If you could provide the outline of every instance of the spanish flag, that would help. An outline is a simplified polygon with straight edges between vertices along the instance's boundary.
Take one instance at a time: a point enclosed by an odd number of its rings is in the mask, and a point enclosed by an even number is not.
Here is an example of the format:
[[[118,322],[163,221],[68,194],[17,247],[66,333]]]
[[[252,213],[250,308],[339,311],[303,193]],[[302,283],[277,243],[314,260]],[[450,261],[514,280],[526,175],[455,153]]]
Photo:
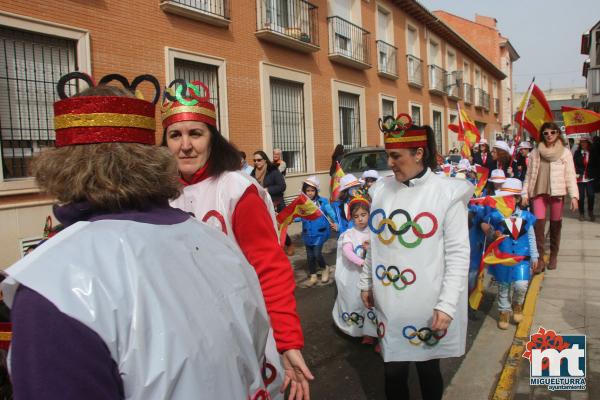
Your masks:
[[[586,109],[563,106],[561,109],[567,134],[584,133],[590,133],[600,129],[600,114]]]
[[[536,141],[540,141],[539,134],[539,130],[544,122],[552,122],[553,118],[550,107],[542,91],[532,82],[529,89],[524,96],[515,115],[515,121],[521,128],[526,130]]]
[[[465,110],[460,108],[458,104],[459,115],[458,113],[458,125],[450,124],[448,128],[458,134],[458,141],[463,141],[464,143],[461,153],[464,158],[470,157],[471,153],[471,147],[475,144],[479,142],[481,136],[475,123],[470,118]]]
[[[341,178],[345,175],[339,163],[336,160],[336,167],[334,175],[331,177],[330,186],[330,201],[336,201],[339,195],[340,191],[340,182]]]
[[[474,193],[476,197],[479,197],[481,194],[486,185],[489,174],[489,169],[479,165],[476,165],[476,169],[477,183]]]
[[[294,218],[298,217],[310,220],[315,220],[322,216],[323,214],[317,205],[305,194],[301,193],[298,197],[282,210],[277,216],[277,221],[279,225],[288,225],[292,222]]]
[[[509,217],[514,211],[516,207],[516,201],[514,196],[486,196],[486,197],[471,199],[470,203],[479,205],[488,206],[497,210],[505,217]]]
[[[478,309],[483,297],[483,292],[484,269],[486,264],[491,265],[501,264],[507,266],[513,266],[524,260],[525,256],[520,256],[503,252],[499,250],[499,246],[505,238],[504,236],[498,238],[493,242],[489,246],[483,255],[480,265],[476,286],[473,289],[469,294],[469,305],[474,309]]]

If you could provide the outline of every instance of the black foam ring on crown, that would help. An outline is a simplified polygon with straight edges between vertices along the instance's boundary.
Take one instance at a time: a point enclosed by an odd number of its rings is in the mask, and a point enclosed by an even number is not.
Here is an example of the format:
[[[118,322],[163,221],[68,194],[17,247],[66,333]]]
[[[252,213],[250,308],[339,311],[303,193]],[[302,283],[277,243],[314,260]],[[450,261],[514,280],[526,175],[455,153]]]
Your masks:
[[[57,92],[60,99],[65,99],[69,98],[65,92],[65,87],[68,82],[75,79],[80,79],[86,82],[89,87],[95,87],[96,85],[92,77],[85,73],[77,71],[73,71],[62,76],[57,83]]]

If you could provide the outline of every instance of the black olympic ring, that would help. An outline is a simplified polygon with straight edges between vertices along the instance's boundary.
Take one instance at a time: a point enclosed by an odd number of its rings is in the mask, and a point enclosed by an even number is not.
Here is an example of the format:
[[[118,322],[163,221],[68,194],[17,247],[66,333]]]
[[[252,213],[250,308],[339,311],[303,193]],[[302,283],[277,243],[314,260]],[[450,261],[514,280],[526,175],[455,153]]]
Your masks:
[[[361,329],[364,325],[364,317],[361,315],[355,312],[350,313],[344,312],[343,312],[341,316],[343,321],[348,325],[356,324]]]
[[[413,269],[407,268],[401,271],[400,271],[398,267],[392,265],[386,268],[385,266],[380,264],[376,267],[375,272],[376,277],[381,281],[384,286],[388,286],[392,285],[398,290],[403,290],[410,285],[412,285],[416,280],[416,274]],[[401,287],[397,285],[398,279],[405,285]],[[413,275],[411,279],[405,278],[407,274]]]
[[[424,343],[429,346],[433,346],[437,345],[442,338],[447,334],[447,330],[444,330],[439,333],[433,332],[430,328],[426,327],[421,328],[418,330],[412,325],[408,325],[403,328],[403,336],[408,340],[410,344],[418,346]],[[407,330],[412,330],[413,332],[407,334]]]
[[[265,385],[266,386],[270,385],[276,378],[277,374],[276,368],[271,364],[266,361],[266,358],[263,362],[263,366],[261,370],[261,373],[263,381]]]

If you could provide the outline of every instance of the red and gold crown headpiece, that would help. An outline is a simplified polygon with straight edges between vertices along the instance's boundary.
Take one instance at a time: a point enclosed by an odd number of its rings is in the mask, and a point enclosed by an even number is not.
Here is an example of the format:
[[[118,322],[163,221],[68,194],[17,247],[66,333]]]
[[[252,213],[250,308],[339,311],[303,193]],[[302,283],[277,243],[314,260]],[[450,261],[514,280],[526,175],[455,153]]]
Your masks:
[[[190,82],[180,79],[176,79],[165,89],[161,109],[161,116],[163,128],[167,128],[171,124],[182,121],[199,121],[216,127],[216,117],[215,106],[209,101],[210,95],[208,87],[203,83],[199,81]]]
[[[407,114],[402,113],[395,118],[392,116],[388,116],[378,119],[380,129],[384,135],[384,144],[386,149],[410,148],[427,147],[427,131],[424,129],[413,127],[411,117]]]
[[[359,192],[352,197],[348,203],[347,216],[347,217],[349,221],[352,217],[350,214],[350,209],[351,211],[353,205],[356,204],[362,204],[366,205],[367,208],[370,208],[370,203],[369,199]]]
[[[85,81],[89,87],[96,87],[94,79],[90,76],[81,72],[71,72],[60,78],[57,85],[57,91],[61,100],[54,103],[54,126],[56,134],[55,147],[86,144],[121,142],[128,143],[155,144],[155,105],[160,96],[160,86],[156,78],[150,75],[142,75],[135,78],[131,84],[122,75],[114,74],[107,75],[100,80],[98,85],[105,85],[115,80],[121,83],[124,88],[141,97],[136,88],[143,82],[149,82],[155,87],[155,95],[152,103],[141,98],[134,98],[115,96],[92,96],[68,97],[65,91],[65,86],[70,80],[79,79]]]

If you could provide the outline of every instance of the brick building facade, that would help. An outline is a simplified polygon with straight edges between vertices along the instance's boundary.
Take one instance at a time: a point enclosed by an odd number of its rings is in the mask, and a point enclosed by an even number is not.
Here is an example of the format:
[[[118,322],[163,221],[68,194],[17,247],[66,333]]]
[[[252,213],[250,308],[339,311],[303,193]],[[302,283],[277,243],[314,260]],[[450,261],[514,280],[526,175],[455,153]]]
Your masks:
[[[407,112],[419,123],[432,125],[440,142],[437,148],[443,153],[458,145],[455,134],[446,129],[456,118],[459,101],[489,139],[502,128],[503,105],[494,108],[493,90],[507,77],[497,62],[414,0],[320,0],[309,3],[303,0],[151,0],[72,2],[31,0],[27,2],[9,0],[0,5],[0,126],[2,133],[2,173],[0,177],[0,219],[2,223],[0,265],[2,269],[19,258],[23,245],[38,238],[53,200],[40,194],[27,169],[32,155],[53,141],[51,109],[57,78],[76,67],[98,78],[109,73],[120,73],[130,78],[143,73],[153,74],[165,85],[174,78],[201,79],[207,83],[218,106],[218,120],[222,133],[247,154],[263,148],[269,155],[273,147],[280,147],[289,166],[287,195],[295,194],[304,176],[318,172],[326,183],[331,154],[338,142],[349,148],[382,144],[376,120],[383,114]],[[163,134],[157,128],[157,142]]]

